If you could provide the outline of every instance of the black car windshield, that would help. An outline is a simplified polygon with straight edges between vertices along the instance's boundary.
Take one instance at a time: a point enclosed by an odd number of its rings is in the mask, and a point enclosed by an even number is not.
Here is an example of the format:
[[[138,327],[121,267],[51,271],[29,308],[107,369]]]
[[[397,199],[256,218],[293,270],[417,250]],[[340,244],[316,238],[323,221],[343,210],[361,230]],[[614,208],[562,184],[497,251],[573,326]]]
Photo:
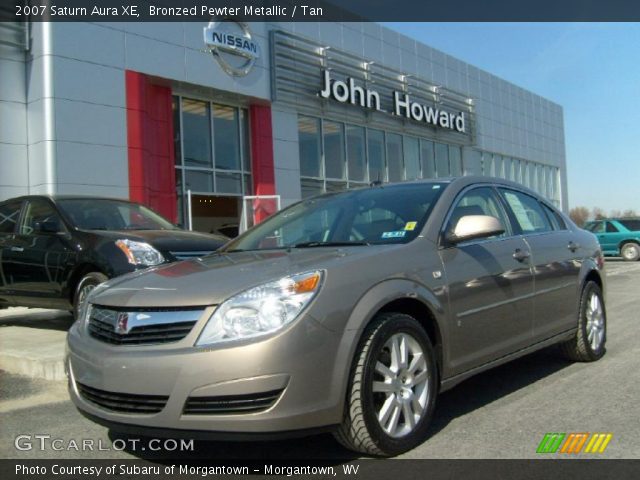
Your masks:
[[[69,218],[77,228],[89,230],[173,230],[178,229],[173,224],[151,210],[141,205],[119,200],[87,198],[85,199],[59,199],[57,203],[61,209]]]
[[[417,236],[446,185],[445,183],[408,183],[347,191],[340,193],[323,195],[305,200],[281,211],[248,231],[227,245],[224,251],[238,251],[286,248],[310,248],[328,246],[338,246],[407,243]]]

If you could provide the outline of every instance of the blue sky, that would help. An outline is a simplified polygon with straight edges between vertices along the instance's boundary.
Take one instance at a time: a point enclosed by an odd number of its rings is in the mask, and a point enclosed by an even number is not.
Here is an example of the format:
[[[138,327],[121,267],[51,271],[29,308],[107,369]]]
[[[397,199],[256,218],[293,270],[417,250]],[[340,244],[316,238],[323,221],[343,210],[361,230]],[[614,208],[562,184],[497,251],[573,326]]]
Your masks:
[[[595,23],[386,23],[389,27],[532,91],[562,105],[564,109],[566,150],[568,167],[569,206],[601,207],[606,211],[634,208],[640,214],[640,24],[624,23],[613,24]]]

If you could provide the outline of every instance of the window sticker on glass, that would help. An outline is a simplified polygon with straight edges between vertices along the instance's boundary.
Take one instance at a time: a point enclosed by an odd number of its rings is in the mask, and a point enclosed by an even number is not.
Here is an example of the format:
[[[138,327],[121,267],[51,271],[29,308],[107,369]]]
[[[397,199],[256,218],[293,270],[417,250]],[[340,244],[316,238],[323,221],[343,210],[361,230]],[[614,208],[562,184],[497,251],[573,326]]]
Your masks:
[[[411,222],[407,222],[404,228],[405,231],[412,231],[416,229],[417,223],[416,221],[409,221]]]
[[[382,233],[381,238],[385,239],[394,238],[401,238],[405,236],[406,232],[407,231],[388,231]]]
[[[507,201],[511,207],[522,229],[526,231],[532,231],[536,229],[531,222],[528,215],[527,210],[521,202],[517,195],[509,192],[505,192],[505,197]]]

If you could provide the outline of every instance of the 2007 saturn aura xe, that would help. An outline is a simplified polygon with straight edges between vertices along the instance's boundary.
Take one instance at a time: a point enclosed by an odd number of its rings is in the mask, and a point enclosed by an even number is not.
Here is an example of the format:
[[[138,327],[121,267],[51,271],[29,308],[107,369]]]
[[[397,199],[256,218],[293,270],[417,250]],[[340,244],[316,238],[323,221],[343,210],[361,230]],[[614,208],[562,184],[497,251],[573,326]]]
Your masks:
[[[368,454],[386,456],[402,453],[425,440],[438,393],[483,370],[555,343],[573,361],[596,361],[605,354],[606,328],[604,262],[596,236],[579,228],[545,200],[515,183],[490,178],[465,177],[456,179],[389,184],[313,197],[284,209],[209,256],[129,274],[98,286],[83,303],[80,318],[69,331],[67,365],[72,399],[83,414],[116,430],[157,435],[239,438],[299,434],[330,429],[345,447]]]

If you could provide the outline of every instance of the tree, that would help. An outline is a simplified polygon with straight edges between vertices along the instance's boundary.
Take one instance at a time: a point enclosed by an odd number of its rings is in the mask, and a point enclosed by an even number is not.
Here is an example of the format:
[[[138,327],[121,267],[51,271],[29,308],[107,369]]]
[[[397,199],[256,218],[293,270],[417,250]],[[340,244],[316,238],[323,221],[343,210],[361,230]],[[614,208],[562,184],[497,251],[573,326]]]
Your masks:
[[[637,212],[633,209],[627,209],[622,213],[622,217],[638,217],[638,216]]]
[[[611,218],[618,218],[622,216],[622,215],[621,211],[616,209],[617,210],[611,210],[609,216]]]
[[[580,227],[582,228],[588,219],[589,217],[589,211],[586,207],[580,206],[571,209],[569,213],[570,218]]]
[[[594,207],[592,211],[592,217],[596,220],[601,220],[605,218],[606,218],[606,216],[605,211],[598,207]]]

